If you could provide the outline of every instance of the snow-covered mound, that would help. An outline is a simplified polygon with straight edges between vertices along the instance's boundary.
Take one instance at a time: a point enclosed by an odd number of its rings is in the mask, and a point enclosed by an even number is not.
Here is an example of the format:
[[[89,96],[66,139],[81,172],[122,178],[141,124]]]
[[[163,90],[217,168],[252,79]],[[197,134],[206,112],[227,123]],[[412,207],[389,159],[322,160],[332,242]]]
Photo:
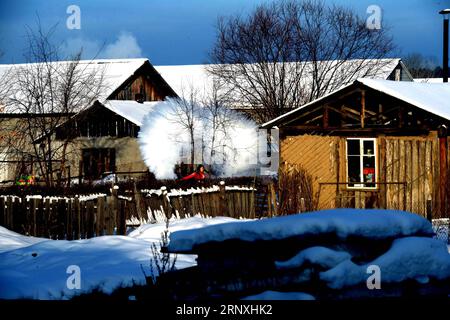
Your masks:
[[[165,223],[159,223],[148,225],[143,225],[126,236],[105,236],[84,240],[69,241],[61,240],[53,240],[23,236],[0,227],[0,299],[69,299],[75,295],[91,292],[94,288],[108,294],[120,287],[130,286],[145,283],[145,276],[142,269],[149,275],[150,273],[151,243],[161,239],[161,234],[165,228]],[[235,221],[230,218],[205,219],[198,216],[186,219],[170,221],[169,231],[182,230],[206,226],[211,224]],[[66,284],[69,274],[65,272],[70,265],[79,266],[81,271],[81,289],[69,289]],[[177,258],[176,268],[182,268],[191,266],[195,264],[195,255],[185,255]]]
[[[421,216],[403,211],[388,210],[346,209],[335,209],[259,220],[229,223],[206,227],[198,230],[181,231],[173,233],[170,238],[169,252],[189,252],[196,246],[210,242],[217,242],[234,239],[238,239],[242,241],[277,240],[299,236],[306,236],[326,234],[334,234],[340,239],[344,239],[350,236],[372,239],[381,239],[394,238],[402,236],[429,235],[433,233],[431,224]]]
[[[403,292],[417,294],[409,285],[420,287],[423,293],[439,295],[450,293],[450,276],[450,256],[445,242],[433,238],[433,229],[431,223],[419,215],[401,211],[380,210],[336,209],[282,217],[223,224],[196,229],[174,232],[170,237],[169,252],[190,253],[198,254],[197,269],[207,284],[203,289],[213,293],[249,299],[302,299],[303,291],[318,299],[339,299],[363,296],[369,297],[377,295],[401,296]],[[385,292],[370,289],[367,283],[374,270],[378,270],[381,289],[386,288]],[[225,271],[230,280],[224,284],[217,274]]]
[[[386,283],[399,283],[406,280],[415,280],[421,283],[428,283],[430,279],[443,279],[450,278],[450,256],[444,243],[436,239],[421,237],[407,237],[394,240],[389,250],[372,261],[359,265],[352,261],[353,256],[347,252],[337,251],[322,247],[312,247],[301,251],[295,256],[288,260],[275,263],[278,269],[298,269],[303,278],[309,275],[300,270],[314,266],[320,267],[319,277],[331,288],[340,289],[365,283],[368,277],[367,269],[373,264],[381,270],[381,282]]]
[[[339,289],[365,283],[368,277],[367,270],[370,265],[376,265],[381,271],[381,279],[382,283],[398,283],[407,280],[415,280],[421,283],[428,283],[430,279],[435,279],[440,280],[450,278],[450,254],[448,254],[446,245],[443,242],[436,239],[420,237],[407,237],[398,239],[393,242],[392,246],[387,252],[371,262],[363,265],[357,265],[349,259],[347,259],[336,266],[324,272],[320,273],[321,280],[325,281],[330,288]]]

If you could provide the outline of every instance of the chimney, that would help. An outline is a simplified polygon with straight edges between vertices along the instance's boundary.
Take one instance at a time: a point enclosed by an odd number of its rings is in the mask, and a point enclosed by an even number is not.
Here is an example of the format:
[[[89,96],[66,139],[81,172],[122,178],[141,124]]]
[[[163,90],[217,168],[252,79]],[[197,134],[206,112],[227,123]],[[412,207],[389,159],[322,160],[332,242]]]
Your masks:
[[[444,18],[443,23],[443,82],[446,83],[448,82],[448,78],[449,74],[448,65],[449,55],[448,57],[449,43],[449,21],[450,9],[445,9],[438,12],[443,15]]]

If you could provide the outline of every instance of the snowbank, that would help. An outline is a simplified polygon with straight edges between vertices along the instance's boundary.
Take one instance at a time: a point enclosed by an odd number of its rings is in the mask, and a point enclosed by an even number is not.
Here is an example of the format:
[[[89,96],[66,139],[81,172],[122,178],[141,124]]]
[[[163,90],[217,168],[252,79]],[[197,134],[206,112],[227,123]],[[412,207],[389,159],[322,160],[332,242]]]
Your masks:
[[[204,218],[197,216],[193,217],[184,219],[172,220],[170,222],[169,229],[172,234],[179,231],[192,229],[196,229],[218,224],[234,222],[237,220],[232,218],[226,217]],[[151,241],[159,241],[161,238],[161,233],[164,231],[165,225],[164,223],[157,223],[153,224],[145,224],[130,232],[128,236],[133,238]]]
[[[41,242],[45,241],[49,241],[48,239],[33,237],[24,236],[9,230],[1,226],[0,227],[0,253],[32,245]]]
[[[418,235],[431,235],[433,232],[431,224],[421,216],[403,211],[390,210],[334,209],[315,212],[251,221],[242,221],[206,227],[201,229],[175,232],[170,236],[169,252],[190,252],[195,246],[214,241],[223,241],[233,239],[239,239],[243,241],[270,240],[277,240],[297,236],[317,235],[326,233],[335,234],[340,240],[352,236],[373,239],[384,239],[394,237]]]
[[[145,283],[145,278],[142,267],[148,276],[150,274],[151,242],[160,241],[161,234],[165,228],[165,222],[151,225],[144,225],[130,233],[129,236],[105,236],[84,240],[71,241],[53,240],[23,236],[0,227],[0,299],[17,299],[21,298],[40,299],[69,299],[76,295],[98,289],[103,292],[110,293],[118,287]],[[232,221],[234,220],[230,218],[204,219],[199,217],[193,217],[187,219],[172,221],[169,227],[169,231],[183,230]],[[78,265],[81,270],[81,290],[72,290],[67,288],[66,281],[70,275],[65,272],[70,265]],[[176,268],[184,268],[195,264],[195,255],[184,255],[177,258]]]
[[[421,283],[427,283],[431,277],[440,280],[450,278],[450,255],[448,254],[447,247],[442,241],[435,239],[420,237],[406,237],[394,241],[390,250],[370,263],[362,265],[358,265],[354,263],[349,259],[342,262],[335,267],[320,274],[321,280],[325,281],[330,288],[339,289],[355,285],[366,282],[368,276],[367,269],[369,265],[375,265],[379,267],[381,271],[381,283],[388,283],[400,282],[411,279],[416,280]]]

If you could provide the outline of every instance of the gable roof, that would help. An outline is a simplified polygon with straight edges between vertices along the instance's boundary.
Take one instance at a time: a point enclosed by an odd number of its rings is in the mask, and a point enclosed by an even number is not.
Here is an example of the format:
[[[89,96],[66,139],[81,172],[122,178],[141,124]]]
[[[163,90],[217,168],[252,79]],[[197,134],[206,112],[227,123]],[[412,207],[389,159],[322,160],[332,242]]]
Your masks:
[[[113,93],[125,82],[136,73],[135,72],[145,64],[150,62],[145,58],[139,58],[137,59],[110,59],[88,60],[83,60],[79,61],[79,67],[87,73],[98,71],[99,72],[103,72],[103,83],[102,85],[103,89],[98,99],[100,101],[105,101]],[[14,72],[14,70],[30,68],[30,70],[37,64],[33,63],[28,63],[26,64],[6,64],[0,65],[0,82],[3,77],[7,76],[9,72]],[[51,63],[56,65],[56,66],[70,63],[70,61],[59,61]],[[12,107],[5,111],[8,113],[16,113],[17,111]]]
[[[391,81],[368,79],[358,79],[357,81],[372,89],[386,94],[406,102],[419,108],[448,120],[450,120],[450,84],[446,83],[428,83],[406,82]]]
[[[445,119],[450,120],[450,84],[446,83],[435,83],[407,82],[376,79],[360,78],[351,83],[335,91],[315,100],[267,122],[261,125],[261,128],[269,128],[275,126],[282,125],[283,121],[290,119],[296,115],[302,113],[305,108],[323,102],[329,98],[338,95],[343,91],[353,86],[362,85],[366,87],[385,94],[403,101],[414,106]]]

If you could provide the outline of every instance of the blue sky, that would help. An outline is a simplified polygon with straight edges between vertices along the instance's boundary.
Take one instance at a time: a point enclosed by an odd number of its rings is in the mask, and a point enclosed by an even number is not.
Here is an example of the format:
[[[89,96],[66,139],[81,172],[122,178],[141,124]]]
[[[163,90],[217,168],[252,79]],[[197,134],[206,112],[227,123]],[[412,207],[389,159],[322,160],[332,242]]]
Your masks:
[[[156,65],[194,64],[206,62],[208,52],[214,43],[216,18],[221,15],[245,14],[252,10],[256,5],[268,1],[254,0],[114,0],[105,1],[85,0],[50,0],[46,1],[28,0],[20,0],[10,1],[0,0],[0,50],[4,53],[0,63],[16,63],[24,61],[23,53],[26,46],[25,35],[26,31],[25,26],[35,27],[38,14],[44,29],[58,23],[54,38],[61,46],[64,53],[76,52],[83,45],[85,58],[90,58],[101,50],[100,57],[110,58],[143,56],[148,58]],[[366,10],[369,5],[376,4],[382,9],[383,25],[388,25],[399,50],[397,55],[401,56],[413,52],[436,58],[441,64],[442,56],[442,16],[438,15],[439,10],[450,7],[450,0],[324,0],[351,7],[362,16],[368,16]],[[66,12],[68,5],[79,5],[81,12],[81,30],[70,30],[66,28],[66,21],[69,16]]]

